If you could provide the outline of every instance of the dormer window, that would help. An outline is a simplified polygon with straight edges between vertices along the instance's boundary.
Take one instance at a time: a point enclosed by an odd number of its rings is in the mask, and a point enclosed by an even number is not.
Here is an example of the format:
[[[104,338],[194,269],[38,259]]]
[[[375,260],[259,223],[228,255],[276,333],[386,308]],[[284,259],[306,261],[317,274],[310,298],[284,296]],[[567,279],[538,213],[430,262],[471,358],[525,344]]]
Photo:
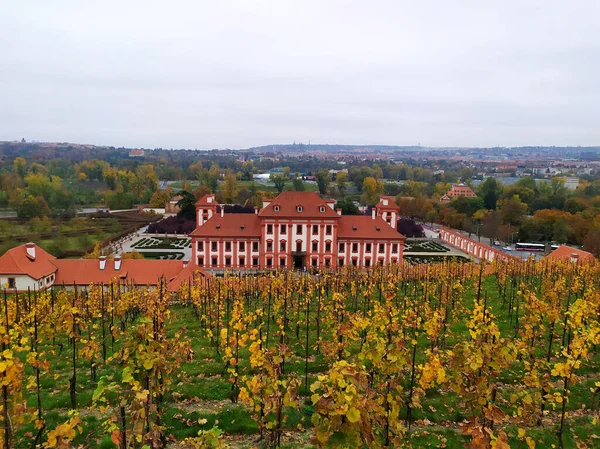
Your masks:
[[[280,208],[278,205],[275,205],[273,208],[274,212],[279,212]]]
[[[320,206],[319,209],[320,212],[323,213],[324,213],[326,209],[325,208],[324,206]]]
[[[303,207],[299,205],[297,207],[297,212],[301,213],[303,211]]]

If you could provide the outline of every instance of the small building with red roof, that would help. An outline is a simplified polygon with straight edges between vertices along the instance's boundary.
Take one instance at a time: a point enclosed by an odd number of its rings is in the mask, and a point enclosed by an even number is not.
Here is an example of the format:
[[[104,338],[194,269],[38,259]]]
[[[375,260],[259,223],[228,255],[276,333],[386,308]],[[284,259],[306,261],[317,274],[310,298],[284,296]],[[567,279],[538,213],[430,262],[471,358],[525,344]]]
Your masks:
[[[595,257],[592,253],[582,250],[565,245],[562,245],[547,255],[544,259],[559,261],[567,261],[575,263],[590,263],[595,261]]]
[[[440,199],[440,203],[445,203],[449,202],[453,199],[461,197],[472,198],[476,198],[477,196],[475,192],[468,185],[464,184],[453,184],[450,190],[444,195]]]
[[[206,270],[244,270],[273,269],[332,268],[349,265],[360,267],[369,267],[375,264],[401,263],[405,238],[396,229],[399,208],[392,197],[382,197],[378,205],[373,209],[372,216],[342,216],[341,209],[335,210],[335,200],[325,200],[315,192],[286,191],[271,199],[263,199],[262,209],[257,207],[254,214],[227,213],[217,204],[214,195],[206,195],[196,203],[197,228],[191,233],[194,264]]]
[[[0,289],[5,289],[12,291],[42,290],[51,286],[56,282],[57,268],[55,264],[56,258],[37,246],[33,243],[28,243],[11,249],[0,257]]]
[[[114,280],[126,284],[149,287],[156,287],[162,282],[166,284],[169,290],[177,290],[180,284],[194,276],[205,276],[203,270],[188,261],[129,259],[122,259],[120,255],[108,260],[104,255],[98,259],[58,259],[33,243],[23,245],[13,248],[0,257],[0,289],[10,292],[23,292],[29,290],[44,290],[56,285],[86,287],[92,284],[108,284]]]

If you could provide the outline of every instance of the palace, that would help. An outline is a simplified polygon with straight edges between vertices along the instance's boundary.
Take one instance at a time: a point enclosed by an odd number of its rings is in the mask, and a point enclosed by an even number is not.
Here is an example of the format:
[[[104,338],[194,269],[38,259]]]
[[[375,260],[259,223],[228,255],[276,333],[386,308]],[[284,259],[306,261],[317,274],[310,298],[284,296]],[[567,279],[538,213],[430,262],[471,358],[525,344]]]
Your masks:
[[[317,193],[288,191],[282,193],[273,199],[264,199],[262,208],[255,208],[255,213],[238,213],[226,214],[215,198],[215,194],[207,194],[196,203],[197,228],[190,234],[193,242],[193,263],[207,271],[275,269],[334,268],[350,265],[365,268],[378,264],[402,263],[405,237],[396,231],[399,208],[392,197],[383,196],[370,216],[342,216],[340,209],[334,210],[335,200],[323,200]]]

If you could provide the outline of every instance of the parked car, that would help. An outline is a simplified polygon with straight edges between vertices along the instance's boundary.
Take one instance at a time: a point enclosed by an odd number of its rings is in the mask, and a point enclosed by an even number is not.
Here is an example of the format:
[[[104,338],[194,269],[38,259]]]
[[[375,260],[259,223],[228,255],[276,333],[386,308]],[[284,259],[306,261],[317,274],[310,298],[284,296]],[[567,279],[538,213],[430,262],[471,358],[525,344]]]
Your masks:
[[[497,240],[495,240],[494,243],[495,246],[501,246],[501,242]]]
[[[506,246],[502,248],[504,251],[512,251],[512,248],[510,246]]]

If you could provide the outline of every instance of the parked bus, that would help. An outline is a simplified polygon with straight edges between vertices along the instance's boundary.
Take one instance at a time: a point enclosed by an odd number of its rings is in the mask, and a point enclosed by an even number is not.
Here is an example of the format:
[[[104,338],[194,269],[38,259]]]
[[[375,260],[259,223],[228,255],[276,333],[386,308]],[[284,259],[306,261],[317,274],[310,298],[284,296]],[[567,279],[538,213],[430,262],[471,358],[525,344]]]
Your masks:
[[[519,251],[542,252],[545,251],[545,244],[531,243],[517,243],[515,244],[515,248],[518,252]]]

